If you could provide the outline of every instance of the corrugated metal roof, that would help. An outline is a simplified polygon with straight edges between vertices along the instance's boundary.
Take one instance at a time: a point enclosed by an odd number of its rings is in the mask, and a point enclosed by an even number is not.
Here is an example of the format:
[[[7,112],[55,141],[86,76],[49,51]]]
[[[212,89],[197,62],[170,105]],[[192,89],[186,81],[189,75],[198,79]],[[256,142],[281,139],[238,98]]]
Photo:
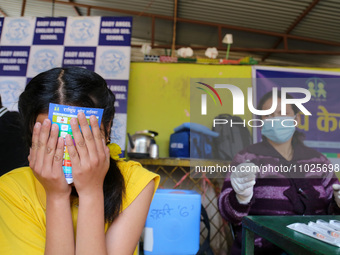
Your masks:
[[[315,55],[279,53],[268,53],[250,50],[251,48],[272,49],[279,38],[269,34],[260,34],[249,31],[241,31],[235,28],[253,29],[275,33],[285,34],[291,28],[290,35],[316,39],[338,43],[338,45],[329,45],[316,42],[299,41],[288,38],[288,50],[311,50],[340,52],[340,18],[338,14],[340,7],[340,0],[279,0],[275,1],[269,0],[250,0],[246,1],[234,0],[178,0],[177,18],[192,21],[191,23],[181,21],[177,23],[177,34],[176,45],[209,47],[216,46],[223,50],[227,46],[219,41],[218,27],[202,24],[208,22],[222,25],[221,36],[227,33],[233,33],[234,42],[231,48],[231,59],[246,55],[250,55],[260,60],[264,57],[268,57],[264,63],[283,63],[301,65],[328,66],[340,66],[340,55]],[[94,16],[131,16],[132,10],[134,18],[132,34],[133,42],[146,42],[151,40],[151,18],[143,16],[148,14],[172,17],[174,13],[175,0],[73,0],[74,3],[124,10],[131,14],[108,11],[92,8],[90,14]],[[155,19],[155,45],[171,44],[173,24],[171,20]],[[52,16],[52,1],[48,2],[41,0],[26,0],[25,16]],[[55,3],[54,16],[66,16],[87,15],[88,9],[84,7],[73,8],[72,6]],[[0,7],[1,11],[9,17],[20,16],[21,12],[22,0],[1,0]],[[195,50],[195,54],[204,56],[204,50]],[[133,50],[132,59],[139,59],[140,56],[133,57],[139,50]],[[276,49],[284,49],[283,40]],[[309,11],[303,18],[299,19],[308,9]],[[155,53],[162,50],[153,49]],[[249,48],[249,52],[243,51]]]
[[[110,1],[100,0],[101,1],[93,0],[77,0],[73,2],[75,2],[84,4],[101,6],[114,8],[126,10],[134,11],[142,13],[143,12],[157,14],[161,15],[172,16],[173,14],[174,5],[173,1],[161,0],[130,0],[120,1],[114,0]]]
[[[340,42],[340,17],[339,13],[340,7],[340,1],[324,0],[319,2],[316,6],[306,18],[302,20],[298,27],[292,31],[292,34],[299,35],[307,37],[315,38],[332,41]]]
[[[190,1],[180,2],[179,14],[183,17],[205,21],[213,22],[238,26],[261,29],[270,31],[283,32],[290,24],[292,19],[294,20],[304,9],[307,4],[303,5],[299,2],[293,9],[291,3],[297,1],[238,1],[233,0],[223,1],[214,0],[210,1],[195,1],[195,5]]]

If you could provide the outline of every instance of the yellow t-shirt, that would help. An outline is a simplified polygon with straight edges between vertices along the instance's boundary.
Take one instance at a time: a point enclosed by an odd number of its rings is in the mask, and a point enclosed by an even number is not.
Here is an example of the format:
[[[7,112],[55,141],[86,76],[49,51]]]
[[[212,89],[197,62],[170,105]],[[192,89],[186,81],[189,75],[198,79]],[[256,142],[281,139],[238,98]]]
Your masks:
[[[0,255],[16,255],[20,254],[31,255],[35,255],[44,254],[46,231],[46,195],[43,187],[33,174],[32,170],[28,166],[11,171],[0,178]],[[152,179],[155,183],[155,192],[158,187],[160,176],[143,168],[139,163],[132,161],[118,161],[117,164],[124,178],[126,190],[122,203],[122,211],[126,209],[134,200]],[[78,208],[75,203],[71,208],[75,230],[76,226]],[[105,231],[109,228],[106,223]]]

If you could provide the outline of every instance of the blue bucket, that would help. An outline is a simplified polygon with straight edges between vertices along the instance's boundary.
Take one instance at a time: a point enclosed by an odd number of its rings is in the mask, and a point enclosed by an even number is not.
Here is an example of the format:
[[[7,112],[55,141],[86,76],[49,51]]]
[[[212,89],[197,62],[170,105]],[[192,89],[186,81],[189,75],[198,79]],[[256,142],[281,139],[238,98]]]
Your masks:
[[[162,255],[191,255],[196,254],[199,249],[200,231],[201,197],[201,195],[195,191],[190,190],[158,189],[156,192],[150,207],[145,226],[144,239],[144,254],[149,255],[153,254]]]

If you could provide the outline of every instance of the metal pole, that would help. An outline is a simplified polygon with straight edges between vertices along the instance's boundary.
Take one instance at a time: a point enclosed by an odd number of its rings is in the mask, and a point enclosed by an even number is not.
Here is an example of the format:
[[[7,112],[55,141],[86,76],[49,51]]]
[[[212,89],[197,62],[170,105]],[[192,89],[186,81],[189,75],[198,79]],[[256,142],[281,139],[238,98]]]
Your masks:
[[[26,0],[23,0],[22,5],[21,12],[21,16],[24,16],[25,12],[26,2]]]
[[[177,15],[177,0],[175,0],[174,3],[174,9],[173,26],[173,33],[172,42],[171,53],[171,57],[175,57],[175,53],[176,39],[176,31]]]
[[[52,0],[52,17],[54,17],[55,1],[56,0]]]

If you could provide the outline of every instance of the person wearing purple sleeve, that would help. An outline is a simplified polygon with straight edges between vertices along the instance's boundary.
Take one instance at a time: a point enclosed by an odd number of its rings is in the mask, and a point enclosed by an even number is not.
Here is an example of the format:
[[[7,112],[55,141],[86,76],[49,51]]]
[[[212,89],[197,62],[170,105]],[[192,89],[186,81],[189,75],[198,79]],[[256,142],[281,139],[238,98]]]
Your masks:
[[[303,134],[295,130],[295,126],[288,123],[300,122],[299,109],[294,105],[286,105],[287,115],[281,116],[281,94],[279,90],[277,109],[270,116],[262,116],[264,124],[261,130],[263,141],[249,146],[237,154],[230,165],[237,167],[235,172],[228,173],[218,200],[219,211],[224,219],[234,226],[235,238],[231,251],[232,255],[241,254],[242,240],[242,217],[249,215],[319,215],[340,214],[339,182],[333,171],[304,171],[305,165],[319,164],[325,168],[331,165],[330,161],[323,155],[317,151],[304,145],[303,140]],[[283,250],[264,239],[256,236],[255,241],[255,254],[268,254],[272,255],[279,254],[285,254]],[[259,102],[258,109],[263,110],[270,109],[272,105],[272,93],[268,92]],[[284,119],[285,127],[281,124]],[[293,97],[287,94],[287,98]]]

